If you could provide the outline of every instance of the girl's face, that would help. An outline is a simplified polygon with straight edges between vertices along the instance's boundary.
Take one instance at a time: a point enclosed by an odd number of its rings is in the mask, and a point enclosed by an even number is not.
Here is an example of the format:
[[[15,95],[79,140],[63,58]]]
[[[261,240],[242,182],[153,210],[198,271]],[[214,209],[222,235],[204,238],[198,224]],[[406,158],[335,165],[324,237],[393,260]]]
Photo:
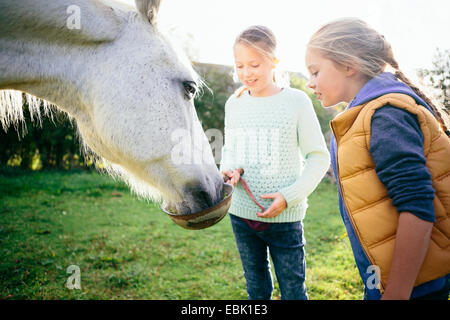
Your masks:
[[[348,74],[346,67],[337,65],[337,64],[321,55],[319,51],[314,49],[309,48],[306,53],[306,66],[310,75],[310,79],[307,86],[314,90],[314,93],[321,102],[324,107],[328,107],[333,106],[343,101],[348,102],[354,97],[352,96],[349,97],[348,82]]]
[[[236,71],[238,77],[240,81],[250,92],[252,96],[265,96],[270,95],[276,86],[273,80],[273,71],[275,67],[274,61],[261,53],[255,48],[239,43],[237,43],[234,48],[234,55]]]

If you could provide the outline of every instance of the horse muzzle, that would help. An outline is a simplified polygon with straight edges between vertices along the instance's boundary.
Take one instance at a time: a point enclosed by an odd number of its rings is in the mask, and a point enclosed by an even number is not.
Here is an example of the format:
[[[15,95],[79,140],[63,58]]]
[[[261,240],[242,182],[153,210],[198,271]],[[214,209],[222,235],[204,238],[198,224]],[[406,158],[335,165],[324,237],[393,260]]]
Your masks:
[[[167,214],[176,224],[186,229],[197,230],[207,228],[213,226],[224,218],[230,208],[232,195],[234,188],[231,184],[225,183],[223,185],[223,199],[216,204],[209,208],[196,212],[192,213],[178,214],[169,209],[167,205],[163,204],[161,208],[163,212]]]

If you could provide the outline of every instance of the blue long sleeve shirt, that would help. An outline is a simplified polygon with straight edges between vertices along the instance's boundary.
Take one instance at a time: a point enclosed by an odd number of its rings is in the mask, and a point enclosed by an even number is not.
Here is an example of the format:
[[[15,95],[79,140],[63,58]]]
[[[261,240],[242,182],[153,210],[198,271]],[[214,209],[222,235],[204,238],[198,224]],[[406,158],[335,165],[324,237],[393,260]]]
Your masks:
[[[432,186],[431,174],[425,165],[426,161],[423,146],[423,136],[416,116],[402,109],[387,105],[375,111],[372,118],[370,148],[370,153],[376,165],[375,169],[380,180],[386,186],[389,196],[399,212],[409,212],[426,221],[435,222],[435,215],[433,203],[435,191]]]

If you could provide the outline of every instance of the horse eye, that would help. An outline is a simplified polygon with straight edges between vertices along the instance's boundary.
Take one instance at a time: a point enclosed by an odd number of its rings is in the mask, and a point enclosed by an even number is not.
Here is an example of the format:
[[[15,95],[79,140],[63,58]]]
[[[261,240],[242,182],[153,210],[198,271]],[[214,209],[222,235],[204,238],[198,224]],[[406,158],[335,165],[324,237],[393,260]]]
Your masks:
[[[197,91],[197,84],[193,81],[184,81],[183,84],[185,92],[185,97],[189,100],[193,99]]]

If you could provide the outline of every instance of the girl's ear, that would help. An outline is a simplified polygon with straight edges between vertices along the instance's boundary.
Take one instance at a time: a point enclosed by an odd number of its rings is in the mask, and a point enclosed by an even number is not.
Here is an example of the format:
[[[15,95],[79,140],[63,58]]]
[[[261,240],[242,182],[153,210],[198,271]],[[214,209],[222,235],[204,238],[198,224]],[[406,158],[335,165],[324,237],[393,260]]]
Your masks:
[[[277,58],[273,58],[272,61],[272,69],[275,69],[279,62],[280,62]]]
[[[354,75],[359,72],[360,68],[359,67],[358,61],[356,59],[352,59],[352,61],[348,63],[347,62],[344,66],[345,69],[344,70],[347,76],[350,77]]]
[[[345,72],[348,77],[350,77],[354,75],[358,72],[358,70],[356,66],[346,66],[345,68]]]

